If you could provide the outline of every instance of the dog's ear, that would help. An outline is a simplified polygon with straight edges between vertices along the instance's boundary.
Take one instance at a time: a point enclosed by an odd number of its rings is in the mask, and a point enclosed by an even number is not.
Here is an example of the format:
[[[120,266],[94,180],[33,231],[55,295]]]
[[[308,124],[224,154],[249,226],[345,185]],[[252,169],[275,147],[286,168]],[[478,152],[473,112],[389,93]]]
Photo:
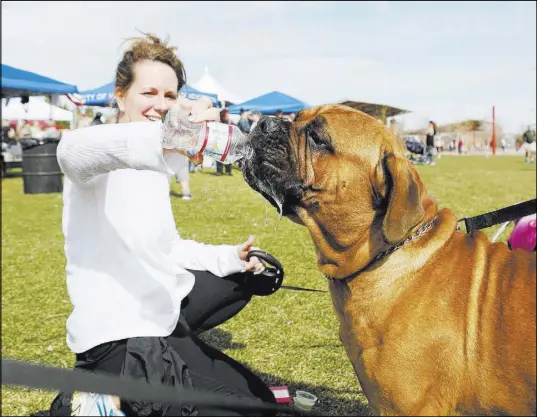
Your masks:
[[[423,219],[425,214],[421,201],[421,191],[419,181],[415,173],[408,164],[406,158],[397,157],[393,154],[389,154],[384,157],[383,163],[388,174],[386,180],[391,182],[388,193],[388,203],[386,212],[382,227],[384,239],[388,244],[394,244],[403,241],[410,233],[411,229],[415,226]]]

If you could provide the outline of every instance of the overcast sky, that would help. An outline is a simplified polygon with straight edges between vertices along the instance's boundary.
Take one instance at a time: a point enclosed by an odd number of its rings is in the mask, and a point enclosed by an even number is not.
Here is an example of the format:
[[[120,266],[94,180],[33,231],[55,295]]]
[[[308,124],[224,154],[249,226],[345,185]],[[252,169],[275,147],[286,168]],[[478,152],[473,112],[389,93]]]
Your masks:
[[[2,1],[2,62],[76,85],[82,90],[97,87],[113,80],[115,67],[121,55],[121,42],[126,38],[138,35],[136,28],[163,37],[169,35],[186,67],[188,83],[193,84],[202,76],[205,65],[223,87],[246,100],[277,89],[313,105],[348,99],[384,103],[415,111],[404,119],[408,127],[423,127],[430,118],[441,124],[471,118],[491,118],[491,107],[495,104],[497,118],[506,131],[516,132],[535,120],[536,94],[536,2],[176,2],[30,2]]]

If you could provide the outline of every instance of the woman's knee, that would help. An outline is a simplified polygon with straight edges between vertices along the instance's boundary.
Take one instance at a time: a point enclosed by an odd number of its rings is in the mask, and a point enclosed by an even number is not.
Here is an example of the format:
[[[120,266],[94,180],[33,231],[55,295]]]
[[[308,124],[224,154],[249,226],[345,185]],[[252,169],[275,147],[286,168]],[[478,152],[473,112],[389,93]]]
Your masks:
[[[218,277],[206,271],[191,271],[195,276],[196,281],[193,289],[189,295],[183,300],[182,308],[182,312],[188,324],[192,330],[198,333],[208,330],[221,324],[238,314],[248,303],[252,297],[252,292],[245,284],[244,273],[233,274],[225,277]]]

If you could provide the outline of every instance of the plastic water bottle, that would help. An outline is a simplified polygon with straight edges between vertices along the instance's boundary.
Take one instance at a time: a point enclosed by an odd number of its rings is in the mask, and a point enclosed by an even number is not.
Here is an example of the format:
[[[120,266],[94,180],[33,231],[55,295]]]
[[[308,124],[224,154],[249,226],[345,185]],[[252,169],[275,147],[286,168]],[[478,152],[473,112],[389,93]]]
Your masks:
[[[229,164],[247,156],[249,149],[247,142],[247,136],[244,135],[237,126],[214,122],[192,123],[182,119],[178,128],[170,129],[168,135],[171,136],[162,146],[169,149],[184,149],[188,155],[193,156],[201,152],[205,156],[212,158],[224,164]]]

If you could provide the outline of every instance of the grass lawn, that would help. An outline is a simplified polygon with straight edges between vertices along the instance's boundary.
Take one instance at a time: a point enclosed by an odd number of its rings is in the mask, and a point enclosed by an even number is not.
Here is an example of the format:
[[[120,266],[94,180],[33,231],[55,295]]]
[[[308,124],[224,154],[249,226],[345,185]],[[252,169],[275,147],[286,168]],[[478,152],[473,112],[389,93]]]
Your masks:
[[[366,415],[368,411],[365,399],[338,337],[338,326],[328,294],[281,290],[272,296],[255,298],[239,315],[220,327],[206,333],[204,337],[216,346],[253,369],[270,385],[289,385],[292,394],[298,389],[304,389],[315,394],[321,401],[314,411],[323,415]],[[61,227],[62,198],[60,194],[24,195],[21,178],[9,178],[2,181],[2,356],[22,360],[68,368],[74,364],[74,356],[65,345],[65,323],[71,308],[65,288],[63,242]],[[327,289],[326,281],[316,268],[314,251],[307,230],[285,219],[279,220],[276,211],[244,183],[239,172],[235,170],[233,177],[217,177],[206,172],[196,173],[190,177],[194,199],[188,202],[172,196],[173,208],[180,233],[183,237],[207,243],[239,244],[251,233],[256,235],[256,245],[275,255],[286,268],[286,284],[321,289]],[[535,165],[524,164],[522,157],[445,156],[433,167],[417,166],[422,179],[430,194],[436,198],[440,207],[451,207],[458,217],[471,216],[536,197]],[[25,415],[47,408],[56,393],[4,387],[2,394],[3,415]],[[498,228],[494,227],[484,231],[491,237]],[[179,185],[173,184],[173,191],[180,192]],[[509,233],[504,233],[501,240],[506,240]]]

